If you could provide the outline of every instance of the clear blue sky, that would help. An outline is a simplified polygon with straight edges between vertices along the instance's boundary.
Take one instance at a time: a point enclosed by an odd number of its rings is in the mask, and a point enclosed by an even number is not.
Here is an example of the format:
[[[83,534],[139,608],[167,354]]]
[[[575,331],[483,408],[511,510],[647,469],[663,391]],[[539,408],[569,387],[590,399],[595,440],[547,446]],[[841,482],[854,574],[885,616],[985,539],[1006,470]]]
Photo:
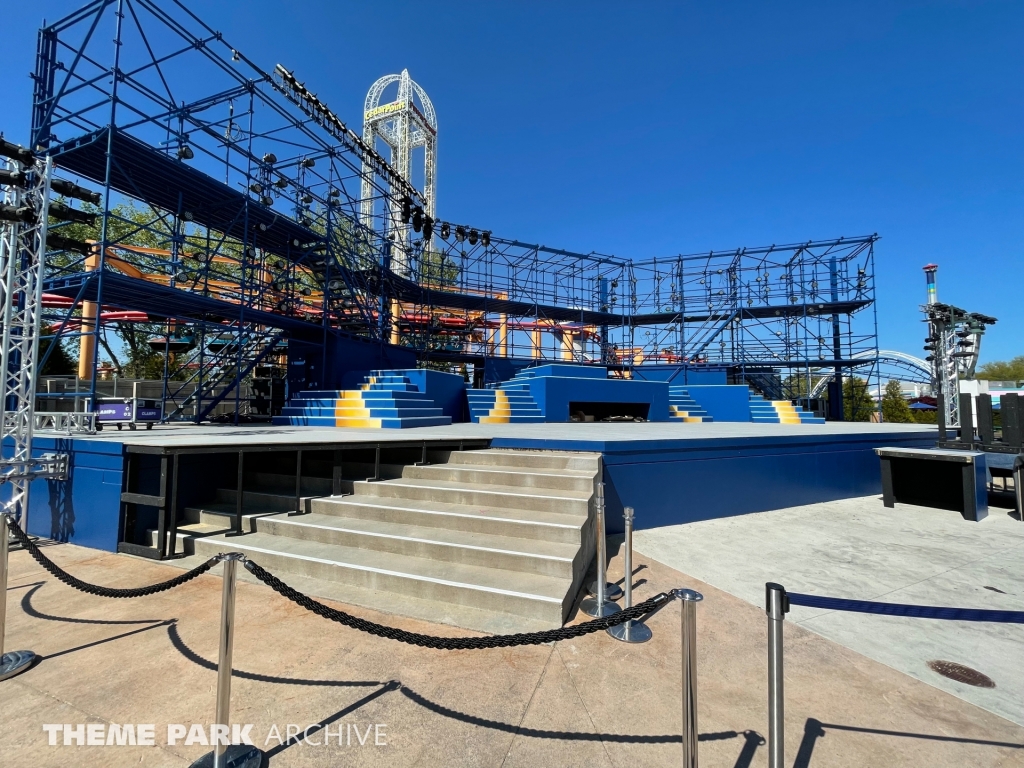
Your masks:
[[[921,355],[924,263],[939,262],[939,299],[1000,318],[983,345],[983,361],[1024,354],[1024,2],[678,2],[373,2],[218,0],[189,6],[264,69],[283,62],[358,130],[365,91],[377,77],[405,69],[427,90],[439,114],[439,215],[492,229],[496,234],[563,248],[640,257],[879,232],[877,251],[880,345]],[[5,4],[5,57],[15,73],[33,68],[34,32],[43,16],[54,21],[80,4],[61,0]],[[5,82],[0,128],[19,140],[27,134],[30,81],[21,75]]]

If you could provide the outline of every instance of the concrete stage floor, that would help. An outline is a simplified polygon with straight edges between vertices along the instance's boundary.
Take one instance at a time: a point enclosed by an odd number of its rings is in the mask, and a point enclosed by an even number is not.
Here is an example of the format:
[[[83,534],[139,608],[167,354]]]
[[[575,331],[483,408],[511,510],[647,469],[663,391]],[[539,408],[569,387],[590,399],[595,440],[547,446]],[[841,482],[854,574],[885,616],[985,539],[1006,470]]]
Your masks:
[[[654,640],[630,647],[599,633],[550,645],[485,651],[442,652],[408,646],[334,625],[282,599],[261,584],[239,584],[232,715],[236,723],[253,723],[253,740],[270,750],[275,768],[354,766],[559,767],[667,766],[680,764],[679,604],[672,604],[650,619]],[[186,766],[208,748],[166,744],[166,723],[205,724],[213,714],[221,581],[213,572],[175,590],[136,600],[113,600],[83,595],[51,579],[24,551],[11,556],[7,649],[31,648],[45,658],[32,670],[0,684],[0,761],[5,768],[142,766]],[[1024,728],[791,622],[787,622],[787,767],[828,768],[864,766],[957,768],[1024,766]],[[766,767],[766,636],[764,608],[640,555],[635,580],[638,600],[673,587],[694,587],[706,595],[698,610],[698,695],[701,765],[712,768]],[[79,578],[108,585],[139,586],[181,573],[169,566],[67,545],[54,545],[44,551]],[[43,723],[155,723],[158,746],[48,746]],[[266,740],[274,725],[284,734],[288,724],[307,727],[312,741],[323,741],[323,730],[382,725],[385,745],[327,746]],[[472,634],[454,628],[352,607],[351,613],[406,629],[440,635]],[[864,579],[876,568],[872,558],[851,558]],[[621,556],[610,565],[611,579],[622,579]],[[996,670],[997,683],[1010,687]]]
[[[760,607],[764,605],[764,582],[775,581],[795,592],[898,603],[1024,611],[1024,526],[1013,511],[991,505],[989,516],[980,523],[964,521],[958,512],[899,504],[887,510],[874,495],[636,532],[635,547],[646,555]],[[831,611],[794,606],[786,620],[1017,723],[1024,724],[1024,666],[1020,663],[1024,642],[1024,625],[929,620]],[[950,660],[982,672],[995,682],[995,688],[972,687],[940,676],[926,665],[931,660]]]
[[[493,439],[497,448],[505,443],[528,444],[534,441],[575,442],[582,444],[623,443],[643,441],[712,440],[728,439],[869,436],[891,434],[895,436],[920,435],[934,439],[936,428],[924,425],[855,423],[832,422],[822,425],[757,424],[744,422],[696,423],[651,422],[647,423],[584,423],[488,424],[461,423],[443,427],[422,427],[403,430],[252,425],[160,425],[151,430],[121,431],[107,427],[96,435],[76,437],[77,439],[171,448],[244,444],[251,445],[295,444],[299,443],[416,441],[423,440]]]

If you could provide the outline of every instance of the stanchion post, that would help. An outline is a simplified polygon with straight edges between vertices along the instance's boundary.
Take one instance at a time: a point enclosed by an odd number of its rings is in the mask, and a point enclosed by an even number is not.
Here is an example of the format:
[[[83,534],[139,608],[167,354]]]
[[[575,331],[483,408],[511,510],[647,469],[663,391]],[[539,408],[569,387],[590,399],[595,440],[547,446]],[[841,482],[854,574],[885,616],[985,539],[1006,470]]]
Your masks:
[[[1013,475],[1017,509],[1020,521],[1024,521],[1024,453],[1017,455],[1014,464]]]
[[[632,594],[632,538],[634,519],[634,511],[632,507],[624,507],[624,548],[625,596],[624,607],[628,609],[633,607]],[[652,636],[652,632],[648,626],[639,621],[631,619],[620,624],[610,627],[606,631],[613,637],[618,640],[629,643],[641,643],[650,640]]]
[[[258,747],[243,744],[239,745],[230,744],[231,736],[230,708],[233,640],[235,625],[234,611],[237,582],[237,564],[245,557],[240,553],[227,553],[220,555],[224,567],[223,578],[215,720],[213,734],[220,733],[214,744],[214,750],[193,763],[191,768],[256,768],[263,764],[264,754]]]
[[[788,599],[785,588],[778,584],[768,582],[766,586],[766,611],[768,619],[768,750],[769,768],[783,768],[785,759],[784,740],[785,719],[784,714],[784,681],[783,628],[785,616],[789,609]]]
[[[675,596],[680,600],[681,608],[682,721],[683,768],[698,768],[697,678],[696,671],[696,603],[703,600],[702,594],[691,589],[681,589],[674,592]]]
[[[597,487],[597,496],[595,529],[597,556],[596,554],[597,577],[589,590],[593,596],[582,601],[581,610],[588,615],[599,618],[614,614],[620,611],[619,607],[611,602],[607,591],[608,587],[606,575],[607,556],[606,547],[604,491],[604,483],[599,483]]]
[[[0,511],[0,681],[14,676],[28,669],[36,658],[35,652],[23,650],[4,653],[6,623],[9,541],[8,519],[15,513],[9,511]]]

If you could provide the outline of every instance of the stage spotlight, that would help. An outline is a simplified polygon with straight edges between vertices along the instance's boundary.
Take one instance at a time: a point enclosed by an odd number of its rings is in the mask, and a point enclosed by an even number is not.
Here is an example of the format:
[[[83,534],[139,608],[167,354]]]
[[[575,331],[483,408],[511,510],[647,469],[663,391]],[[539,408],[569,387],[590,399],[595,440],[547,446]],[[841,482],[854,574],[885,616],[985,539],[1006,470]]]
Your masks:
[[[486,231],[481,234],[481,244],[486,248],[490,246],[490,233]]]
[[[262,222],[261,222],[257,225],[257,229],[261,232],[266,232],[268,229],[268,225]]]
[[[478,241],[478,233],[475,229],[469,230],[468,239],[471,246],[475,246]]]
[[[261,197],[261,203],[266,206],[272,206],[274,202],[273,198],[269,196],[265,195]]]
[[[274,183],[277,188],[282,189],[287,188],[288,184],[288,180],[284,178],[278,178]]]
[[[262,159],[263,163],[269,164],[271,165],[277,162],[277,158],[275,154],[271,152],[265,153]]]
[[[311,296],[312,290],[308,287],[304,287],[300,290],[302,295],[307,297]]]
[[[466,236],[466,228],[460,225],[456,227],[455,234],[457,242],[461,243],[465,240]]]
[[[249,189],[253,193],[258,195],[262,193],[263,189],[262,185],[258,183],[254,182],[254,183],[250,184]]]
[[[27,184],[27,175],[21,171],[12,171],[0,170],[0,184],[24,188]]]
[[[69,181],[54,178],[51,182],[51,190],[59,194],[88,202],[97,205],[101,202],[101,197],[99,193],[88,190]]]
[[[187,222],[190,222],[194,220],[194,214],[190,211],[184,211],[181,216],[182,219]]]
[[[403,224],[409,223],[412,212],[412,201],[407,195],[401,199],[401,206],[400,219]]]
[[[177,157],[182,160],[190,160],[194,158],[194,153],[189,145],[185,144],[180,147],[177,151]]]
[[[30,150],[12,143],[0,138],[0,155],[14,159],[26,165],[31,165],[34,161],[34,156]]]
[[[311,168],[315,166],[315,159],[311,158],[305,158],[300,163],[301,167],[306,168]]]
[[[66,221],[70,221],[87,224],[89,226],[95,226],[97,214],[74,209],[59,202],[53,202],[49,207],[49,215],[54,218]]]
[[[441,226],[440,232],[443,239],[447,240],[450,235],[450,227],[449,223],[445,222]]]
[[[423,221],[423,230],[422,228],[424,242],[428,242],[431,240],[433,232],[433,219],[429,216],[424,216]]]
[[[314,201],[312,195],[306,194],[302,196],[301,200],[303,204],[310,204]]]
[[[420,232],[423,226],[423,209],[417,206],[412,216],[412,227],[415,232]]]
[[[232,48],[231,53],[232,55],[231,60],[235,62],[239,61],[240,57],[238,51]]]
[[[334,198],[340,197],[341,192],[337,189],[331,189],[329,192],[329,197]]]

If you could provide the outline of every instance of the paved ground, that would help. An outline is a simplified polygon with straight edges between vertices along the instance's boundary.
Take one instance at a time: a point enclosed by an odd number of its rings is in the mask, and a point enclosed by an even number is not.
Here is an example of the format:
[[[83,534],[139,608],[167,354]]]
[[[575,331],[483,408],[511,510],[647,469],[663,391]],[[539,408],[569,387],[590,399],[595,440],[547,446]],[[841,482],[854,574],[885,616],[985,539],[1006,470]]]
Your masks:
[[[239,585],[233,714],[239,723],[252,723],[256,742],[268,746],[274,766],[656,766],[679,765],[680,685],[678,606],[671,605],[650,619],[655,640],[640,646],[624,646],[602,633],[551,645],[491,651],[439,652],[402,645],[333,625],[281,599],[260,584]],[[174,591],[136,600],[111,600],[81,595],[49,578],[24,552],[12,553],[7,649],[31,648],[44,657],[35,669],[0,684],[0,763],[6,768],[45,766],[186,766],[206,749],[199,745],[167,745],[167,723],[205,723],[213,712],[220,578],[208,574]],[[840,766],[1024,766],[1024,728],[791,623],[787,623],[787,764],[800,768]],[[636,574],[639,599],[664,589],[688,585],[707,596],[699,608],[698,658],[701,766],[739,768],[765,765],[765,620],[762,608],[652,561]],[[44,551],[83,579],[120,586],[151,583],[181,572],[164,565],[59,544]],[[48,746],[43,723],[155,723],[156,747],[60,746]],[[284,734],[289,723],[307,727],[312,741],[322,741],[324,727],[345,732],[351,744],[324,746],[267,739],[275,725]],[[409,629],[443,635],[468,634],[458,629],[357,609],[352,613]],[[366,730],[380,723],[382,746]],[[611,567],[612,578],[622,570],[618,560]]]
[[[1024,525],[1005,509],[990,507],[990,516],[980,523],[965,522],[957,512],[902,505],[886,510],[879,497],[864,497],[637,532],[635,545],[642,553],[759,606],[764,604],[764,582],[773,580],[796,592],[903,603],[1024,611]],[[1024,665],[1020,664],[1024,640],[1024,625],[936,621],[868,615],[794,607],[788,619],[818,634],[1020,724],[1024,724]],[[932,660],[950,660],[983,672],[995,682],[995,688],[973,687],[947,679],[926,666]]]

